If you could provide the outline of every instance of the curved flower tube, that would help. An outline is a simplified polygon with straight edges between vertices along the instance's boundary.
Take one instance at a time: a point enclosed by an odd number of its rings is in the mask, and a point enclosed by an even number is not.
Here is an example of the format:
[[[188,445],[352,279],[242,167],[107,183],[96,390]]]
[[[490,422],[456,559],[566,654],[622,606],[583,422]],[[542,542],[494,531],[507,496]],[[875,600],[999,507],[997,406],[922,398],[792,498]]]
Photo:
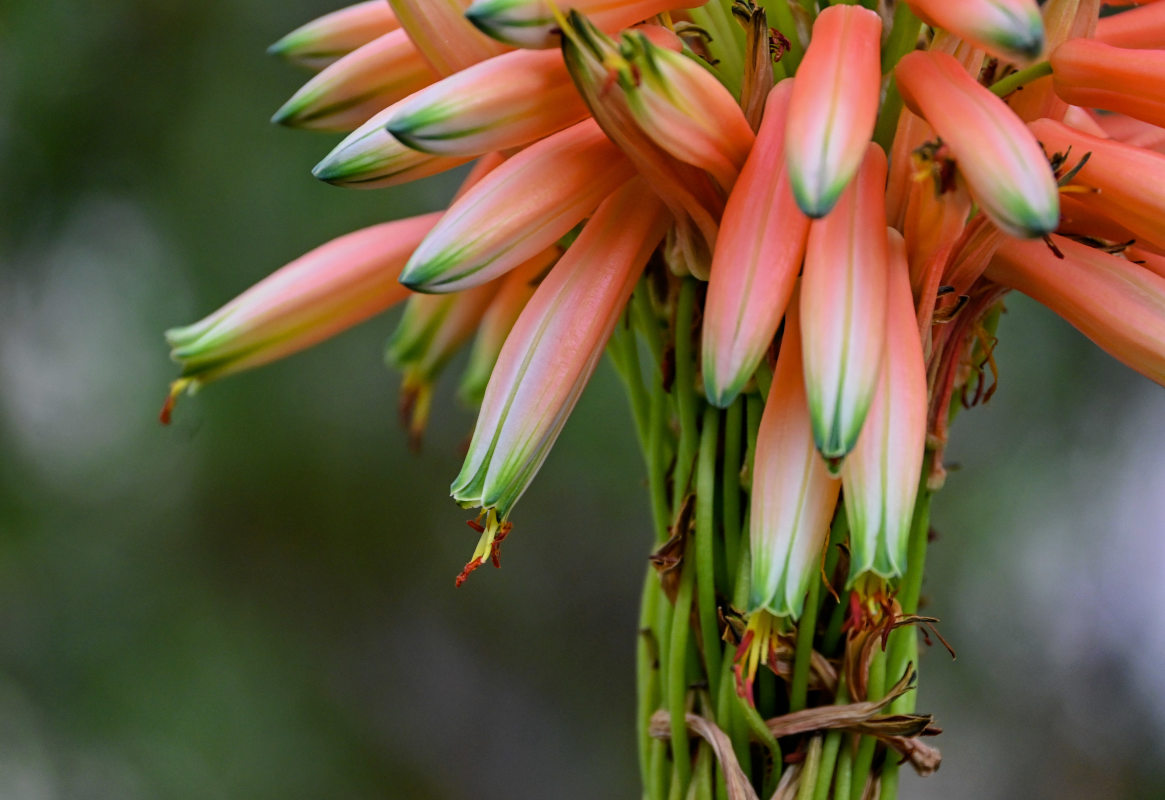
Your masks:
[[[1024,293],[1053,310],[1113,357],[1157,383],[1165,385],[1165,279],[1142,267],[1127,260],[1058,236],[1052,236],[1053,241],[1063,254],[1062,259],[1041,242],[1007,241],[998,249],[985,274],[987,278]]]
[[[900,234],[889,228],[889,270],[886,345],[878,380],[863,433],[841,467],[844,503],[849,524],[851,560],[849,586],[865,572],[892,579],[905,573],[908,538],[923,462],[927,429],[928,393],[926,369],[918,328],[915,322],[905,244]]]
[[[446,156],[472,156],[523,145],[567,127],[589,116],[588,108],[575,90],[560,53],[518,51],[500,55],[467,68],[417,92],[395,106],[384,122],[387,131],[409,148]]]
[[[182,375],[176,383],[177,391],[188,387],[193,390],[213,380],[265,364],[318,343],[390,307],[409,294],[395,279],[408,256],[441,215],[430,214],[373,226],[342,236],[287,264],[199,322],[165,332],[172,349],[171,358],[182,365]]]
[[[895,69],[898,87],[908,107],[928,121],[952,152],[973,196],[991,220],[1008,233],[1021,237],[1038,237],[1056,229],[1059,214],[1058,187],[1048,161],[1031,133],[1005,103],[971,77],[953,57],[939,53],[913,52],[904,57]]]
[[[833,472],[858,440],[877,383],[885,339],[886,298],[889,269],[885,223],[884,194],[887,160],[879,147],[869,143],[861,170],[828,216],[810,225],[800,294],[801,332],[806,389],[814,439]]]
[[[522,312],[501,351],[486,392],[465,463],[451,487],[452,497],[465,507],[479,507],[503,522],[539,469],[598,362],[614,326],[648,258],[662,238],[668,221],[664,209],[640,180],[633,180],[602,203],[566,254],[549,273]]]
[[[706,395],[714,405],[727,408],[741,391],[772,342],[789,301],[802,262],[810,221],[796,205],[784,169],[784,147],[787,109],[794,80],[788,79],[775,86],[769,95],[756,142],[727,203],[713,260],[704,313],[702,370]]]
[[[293,127],[332,131],[350,131],[359,126],[380,110],[431,84],[438,77],[403,30],[397,30],[380,37],[337,60],[315,76],[296,92],[272,117],[273,122]]]
[[[606,196],[634,176],[634,169],[592,121],[585,121],[527,148],[502,164],[459,198],[411,256],[400,280],[414,290],[430,292],[455,291],[493,279],[546,249],[584,220]]]
[[[346,137],[312,169],[313,176],[328,183],[349,188],[373,189],[398,185],[451,170],[471,160],[469,156],[452,157],[424,153],[406,146],[388,133],[383,125],[394,110],[391,106],[375,115]]]
[[[1119,112],[1155,125],[1165,126],[1165,51],[1122,48],[1087,39],[1071,39],[1055,50],[1050,57],[1055,91],[1067,103]]]
[[[904,0],[915,14],[930,26],[942,28],[1004,59],[1034,59],[1040,55],[1044,46],[1044,29],[1040,9],[1034,0]]]
[[[510,48],[482,34],[463,16],[469,0],[388,0],[401,26],[436,71],[443,76],[448,75],[497,55]]]
[[[293,30],[268,48],[268,53],[312,70],[319,70],[343,56],[385,34],[397,29],[399,24],[387,0],[366,0],[324,15]]]
[[[812,39],[799,70],[788,113],[786,144],[786,164],[794,195],[803,213],[818,219],[828,213],[858,170],[873,132],[878,108],[880,89],[880,50],[881,20],[877,13],[856,5],[834,5],[823,10],[814,22]]]
[[[749,611],[766,610],[778,616],[800,617],[810,579],[817,573],[842,482],[831,476],[815,447],[804,384],[801,353],[799,304],[794,300],[786,317],[785,331],[773,379],[757,435],[749,530],[751,573]]]

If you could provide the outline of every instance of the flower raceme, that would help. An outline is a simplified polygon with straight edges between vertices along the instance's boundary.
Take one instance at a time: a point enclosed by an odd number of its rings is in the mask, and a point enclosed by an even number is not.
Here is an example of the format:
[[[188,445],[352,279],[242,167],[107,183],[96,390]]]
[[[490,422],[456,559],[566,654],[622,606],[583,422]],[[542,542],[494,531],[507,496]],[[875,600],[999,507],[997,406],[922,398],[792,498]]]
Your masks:
[[[892,703],[893,733],[875,716],[843,759],[818,732],[786,734],[805,761],[779,778],[782,796],[829,797],[836,776],[824,764],[846,762],[851,789],[892,799],[893,747],[920,772],[934,771],[939,754],[916,738],[930,718],[906,713],[913,634],[894,628],[916,617],[930,492],[941,483],[951,409],[989,398],[996,325],[1008,290],[1024,292],[1058,313],[1116,359],[1165,384],[1165,55],[1163,1],[1099,21],[1100,0],[902,0],[894,4],[721,0],[369,0],[309,23],[273,45],[272,52],[318,72],[275,115],[288,125],[350,132],[312,170],[333,186],[381,189],[473,165],[446,211],[359,230],[305,254],[197,323],[166,333],[181,370],[163,413],[181,391],[293,354],[400,302],[405,309],[385,355],[403,373],[401,411],[414,443],[428,418],[436,377],[473,340],[459,394],[480,412],[452,498],[479,513],[480,541],[461,577],[497,555],[515,512],[605,351],[625,383],[646,462],[657,546],[645,597],[640,663],[640,756],[647,796],[712,796],[716,762],[732,800],[751,800],[775,775],[733,760],[755,751],[756,719],[736,716],[727,686],[735,669],[747,701],[778,731],[779,715],[818,703],[845,717]],[[750,692],[761,663],[788,682],[788,691]],[[690,732],[713,745],[693,750]],[[662,727],[670,749],[651,742]]]
[[[736,26],[728,0],[701,4],[679,0],[376,0],[329,15],[280,39],[271,51],[319,71],[277,114],[283,123],[352,131],[315,167],[314,175],[334,185],[376,189],[446,172],[477,158],[479,166],[446,212],[361,230],[302,257],[197,324],[167,334],[183,371],[176,388],[191,387],[294,353],[414,294],[389,354],[406,372],[406,402],[417,434],[436,372],[479,332],[461,395],[482,405],[470,452],[452,490],[458,502],[486,510],[485,533],[474,560],[488,559],[593,370],[643,271],[634,317],[616,337],[622,374],[674,399],[675,426],[650,429],[650,398],[634,401],[643,442],[657,441],[665,489],[682,498],[692,484],[702,408],[726,418],[767,396],[751,485],[752,607],[795,619],[833,517],[847,514],[850,578],[870,573],[891,585],[910,569],[903,544],[921,471],[940,468],[918,442],[944,442],[948,405],[982,367],[982,344],[1003,292],[1013,287],[1047,303],[1124,362],[1160,381],[1160,281],[1165,213],[1157,188],[1165,177],[1165,103],[1158,3],[1097,24],[1094,0],[970,0],[960,3],[908,0],[890,17],[856,4],[829,5],[814,16],[786,0],[734,6],[749,31]],[[644,371],[626,336],[642,336],[661,371]],[[1030,67],[1047,44],[1049,63]],[[883,97],[884,70],[896,88]]]

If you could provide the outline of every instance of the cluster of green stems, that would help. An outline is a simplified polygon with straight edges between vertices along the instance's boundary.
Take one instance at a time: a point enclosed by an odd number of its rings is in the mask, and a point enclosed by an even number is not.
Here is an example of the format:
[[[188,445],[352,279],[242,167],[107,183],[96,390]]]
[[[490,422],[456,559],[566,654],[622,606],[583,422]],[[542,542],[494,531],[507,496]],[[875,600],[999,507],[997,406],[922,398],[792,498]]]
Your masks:
[[[848,593],[843,590],[847,528],[844,507],[839,503],[819,576],[812,581],[802,616],[797,622],[773,619],[780,635],[795,642],[791,674],[781,676],[766,666],[758,671],[752,699],[741,696],[735,671],[740,631],[729,620],[742,620],[748,610],[750,573],[747,504],[752,461],[770,373],[763,363],[751,389],[722,411],[706,402],[699,387],[693,343],[699,328],[697,316],[702,285],[693,279],[668,277],[668,298],[653,297],[651,276],[641,281],[607,351],[626,388],[646,466],[656,550],[646,571],[641,604],[637,653],[637,726],[639,761],[645,799],[732,798],[724,770],[708,742],[695,737],[684,717],[694,713],[715,724],[730,739],[734,756],[759,798],[772,797],[790,764],[800,764],[795,794],[781,795],[800,800],[861,800],[871,783],[879,780],[882,800],[896,797],[899,755],[873,738],[839,730],[817,730],[777,739],[769,722],[811,706],[850,703],[844,665]],[[879,700],[918,660],[917,632],[911,626],[897,627],[869,661],[865,700]],[[928,537],[930,493],[922,487],[911,526],[907,574],[889,587],[903,615],[913,615],[918,607]],[[814,652],[838,666],[836,692],[810,686]],[[885,711],[901,715],[914,711],[915,690],[894,699]],[[662,709],[671,724],[668,739],[652,738],[652,718]]]

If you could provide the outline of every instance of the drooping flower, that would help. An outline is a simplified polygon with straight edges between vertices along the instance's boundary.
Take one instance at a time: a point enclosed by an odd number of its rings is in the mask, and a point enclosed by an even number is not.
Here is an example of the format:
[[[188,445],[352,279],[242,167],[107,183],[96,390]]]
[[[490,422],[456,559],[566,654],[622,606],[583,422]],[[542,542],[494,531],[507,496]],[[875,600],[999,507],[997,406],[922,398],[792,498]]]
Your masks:
[[[909,528],[913,516],[925,448],[928,400],[925,361],[914,314],[905,243],[899,232],[889,229],[888,287],[885,347],[877,385],[863,433],[841,467],[843,495],[850,534],[851,565],[849,583],[868,571],[888,580],[905,574]]]
[[[635,179],[611,195],[595,212],[569,250],[545,278],[523,310],[506,341],[490,379],[466,460],[451,489],[454,498],[464,506],[484,508],[503,522],[540,467],[599,360],[616,321],[650,255],[663,236],[666,220],[663,210],[641,181]],[[477,558],[493,543],[484,536]]]
[[[794,195],[805,214],[816,219],[828,213],[861,165],[875,125],[880,91],[879,44],[882,26],[880,16],[858,5],[837,5],[824,9],[814,22],[813,33],[790,102],[787,125],[786,162]]]
[[[889,269],[885,228],[884,192],[887,164],[881,149],[870,143],[861,170],[828,216],[813,222],[809,230],[800,298],[805,381],[814,440],[833,471],[857,442],[877,383],[885,337],[886,298]]]
[[[803,257],[810,222],[796,205],[783,167],[787,109],[793,80],[787,79],[771,89],[756,143],[727,203],[714,256],[705,305],[703,336],[703,373],[706,396],[714,404],[725,408],[736,398],[757,367],[777,331],[791,294]]]
[[[784,335],[772,383],[757,437],[749,531],[752,570],[750,610],[765,609],[777,616],[800,616],[808,586],[819,565],[842,482],[830,475],[815,446],[814,433],[809,414],[803,374],[800,334],[801,305],[794,301],[786,318]]]
[[[1044,29],[1039,7],[1034,0],[960,0],[954,3],[947,0],[905,0],[913,11],[926,23],[942,28],[1003,58],[1031,59],[1040,55],[1044,45]]]
[[[1003,102],[980,84],[953,58],[944,54],[916,52],[904,57],[895,69],[897,84],[908,106],[930,123],[957,160],[959,173],[966,181],[973,196],[994,223],[1010,234],[1022,237],[1041,236],[1054,230],[1058,222],[1058,191],[1052,171],[1035,138]]]

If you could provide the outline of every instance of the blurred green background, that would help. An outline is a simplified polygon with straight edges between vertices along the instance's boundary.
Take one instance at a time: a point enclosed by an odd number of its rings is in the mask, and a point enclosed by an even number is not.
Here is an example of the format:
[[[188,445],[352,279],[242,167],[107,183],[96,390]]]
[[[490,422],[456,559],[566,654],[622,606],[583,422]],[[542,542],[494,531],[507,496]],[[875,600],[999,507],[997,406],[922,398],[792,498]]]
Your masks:
[[[264,56],[265,45],[331,6],[327,0],[110,0],[102,4],[8,0],[0,6],[0,800],[55,798],[579,798],[635,796],[633,648],[638,590],[650,538],[641,469],[619,385],[604,365],[516,516],[502,571],[483,570],[457,591],[452,583],[477,539],[445,492],[473,422],[469,411],[439,401],[422,454],[410,457],[396,419],[397,379],[380,365],[390,314],[307,353],[184,398],[169,430],[155,422],[173,368],[160,331],[197,319],[275,268],[329,238],[366,224],[441,207],[454,185],[440,178],[396,190],[352,193],[315,183],[308,171],[337,138],[277,129],[265,121],[305,76]],[[907,781],[905,797],[1165,798],[1165,432],[1165,392],[1113,362],[1040,307],[1016,297],[1001,329],[1002,388],[991,404],[959,419],[949,458],[961,464],[938,499],[926,596],[960,658],[932,649],[924,658],[921,708],[937,714],[946,761],[935,778]]]

